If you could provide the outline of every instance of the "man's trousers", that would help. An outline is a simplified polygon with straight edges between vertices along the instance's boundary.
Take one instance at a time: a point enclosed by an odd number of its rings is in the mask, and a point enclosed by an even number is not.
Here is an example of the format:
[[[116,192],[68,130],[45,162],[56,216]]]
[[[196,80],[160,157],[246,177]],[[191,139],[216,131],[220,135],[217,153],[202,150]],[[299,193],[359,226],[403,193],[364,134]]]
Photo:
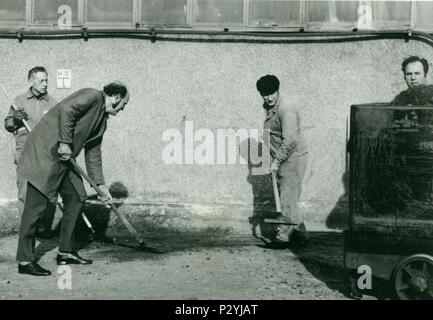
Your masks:
[[[22,216],[19,237],[17,255],[17,261],[34,261],[35,239],[35,231],[46,209],[50,202],[44,195],[31,184],[27,183],[26,199]],[[58,191],[62,198],[64,207],[60,232],[59,247],[59,251],[64,252],[70,252],[74,251],[73,240],[74,231],[78,216],[82,210],[84,202],[72,183],[68,174],[66,174],[59,187]]]
[[[47,206],[41,218],[37,228],[39,233],[49,233],[51,230],[56,210],[56,199],[52,199],[54,201],[48,202]],[[17,171],[17,186],[18,192],[17,205],[20,221],[21,221],[23,213],[26,198],[27,182]]]
[[[302,184],[306,169],[308,157],[308,153],[297,157],[287,159],[280,167],[277,174],[282,214],[292,222],[299,226],[294,228],[300,231],[305,231],[304,220],[302,215],[299,211],[297,205],[302,192]]]

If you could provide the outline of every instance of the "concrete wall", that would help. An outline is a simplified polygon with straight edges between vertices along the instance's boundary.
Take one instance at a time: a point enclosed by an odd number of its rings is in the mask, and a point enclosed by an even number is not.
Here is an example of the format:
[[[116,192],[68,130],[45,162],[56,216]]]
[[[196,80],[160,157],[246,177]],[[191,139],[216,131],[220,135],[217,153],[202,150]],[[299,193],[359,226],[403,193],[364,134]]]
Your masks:
[[[15,40],[0,39],[2,85],[12,98],[26,89],[26,72],[34,65],[45,65],[51,75],[50,93],[60,100],[81,87],[99,87],[113,79],[120,79],[128,84],[131,92],[131,100],[126,110],[117,117],[110,120],[103,147],[104,168],[107,181],[122,181],[130,189],[132,202],[145,203],[188,203],[195,215],[211,219],[220,214],[228,224],[230,219],[243,221],[254,212],[253,205],[267,205],[272,198],[268,177],[256,177],[249,179],[248,165],[167,165],[162,162],[162,151],[167,144],[162,139],[163,132],[171,127],[184,131],[185,121],[194,121],[194,128],[222,129],[261,128],[264,116],[261,99],[255,88],[255,82],[261,76],[268,73],[277,75],[281,81],[281,93],[288,99],[295,101],[301,109],[310,148],[310,156],[300,206],[305,213],[307,221],[335,227],[333,216],[345,211],[344,185],[346,124],[351,104],[389,101],[406,86],[399,67],[403,57],[412,54],[421,55],[432,61],[433,55],[429,46],[415,41],[387,40],[326,44],[287,44],[172,42],[125,39],[55,40],[25,40],[22,44]],[[2,204],[15,199],[15,174],[12,159],[13,139],[2,127],[0,134],[0,197]],[[72,70],[72,89],[55,89],[55,71],[64,68]],[[10,98],[0,93],[0,119],[6,115]],[[230,205],[231,210],[215,210],[220,205]],[[232,210],[233,203],[238,205],[243,210]]]

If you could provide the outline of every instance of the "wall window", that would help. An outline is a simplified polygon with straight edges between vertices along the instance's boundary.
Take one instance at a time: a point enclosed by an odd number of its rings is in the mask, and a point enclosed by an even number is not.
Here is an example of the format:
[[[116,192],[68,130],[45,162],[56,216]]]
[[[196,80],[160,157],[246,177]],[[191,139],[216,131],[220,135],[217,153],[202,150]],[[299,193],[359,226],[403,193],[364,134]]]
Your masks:
[[[90,23],[106,24],[113,23],[128,23],[132,25],[133,21],[133,0],[87,0],[86,11],[86,21]]]
[[[25,22],[26,14],[26,0],[1,0],[0,5],[0,22]]]
[[[234,25],[243,23],[243,0],[194,0],[194,22],[198,23],[209,24],[226,25],[230,24]]]
[[[433,9],[433,1],[417,1],[416,4],[416,27],[420,29],[421,30],[428,30],[432,31],[433,29],[433,21],[432,17]]]
[[[182,26],[187,24],[188,2],[187,0],[142,0],[141,17],[141,24],[146,25],[152,24],[163,25],[178,25]]]
[[[401,24],[410,24],[411,14],[411,1],[371,1],[373,22],[374,21],[387,23],[392,22],[397,22]]]
[[[249,7],[249,26],[265,27],[288,26],[299,27],[301,24],[301,6],[300,1],[286,0],[250,0]]]
[[[410,27],[429,33],[433,33],[433,0],[316,0],[0,0],[0,28],[15,25],[27,27],[66,28],[70,26],[81,26],[85,23],[89,28],[100,25],[106,28],[124,26],[129,29],[137,26],[142,28],[157,27],[173,28],[178,27],[188,27],[199,30],[222,30],[223,27],[240,30],[262,30],[283,31],[292,28],[302,28],[314,30],[345,30],[356,27],[360,30],[384,30],[389,29],[406,30]]]
[[[358,1],[307,1],[308,15],[308,20],[310,23],[329,24],[356,23],[358,18]]]
[[[78,0],[38,0],[33,2],[32,23],[37,24],[43,24],[56,25],[59,18],[63,15],[65,11],[58,10],[60,7],[67,6],[71,9],[72,24],[76,25],[79,24],[78,7]]]

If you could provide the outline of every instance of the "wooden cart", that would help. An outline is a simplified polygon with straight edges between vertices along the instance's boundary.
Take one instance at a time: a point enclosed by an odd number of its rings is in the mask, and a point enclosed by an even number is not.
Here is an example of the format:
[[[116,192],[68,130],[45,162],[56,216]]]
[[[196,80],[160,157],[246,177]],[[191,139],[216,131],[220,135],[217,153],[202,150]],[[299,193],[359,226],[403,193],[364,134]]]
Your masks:
[[[433,299],[433,135],[433,106],[421,106],[399,107],[386,104],[366,104],[351,106],[350,133],[348,148],[350,160],[350,177],[349,194],[350,204],[349,227],[345,234],[345,268],[353,273],[361,266],[369,266],[373,276],[391,281],[398,299]]]

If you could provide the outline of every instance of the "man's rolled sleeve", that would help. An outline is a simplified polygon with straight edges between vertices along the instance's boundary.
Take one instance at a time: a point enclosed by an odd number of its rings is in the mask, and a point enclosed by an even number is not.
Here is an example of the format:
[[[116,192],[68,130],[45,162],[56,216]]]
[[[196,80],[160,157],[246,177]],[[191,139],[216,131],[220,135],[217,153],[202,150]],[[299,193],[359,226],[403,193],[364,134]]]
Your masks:
[[[85,146],[85,159],[86,169],[89,176],[97,185],[105,184],[105,181],[103,173],[102,164],[102,155],[101,151],[102,137],[93,141],[89,144]]]
[[[279,115],[281,124],[282,134],[282,141],[280,147],[276,151],[275,156],[273,162],[279,165],[287,160],[294,151],[297,145],[297,119],[296,114],[294,111],[286,109],[279,109]]]

